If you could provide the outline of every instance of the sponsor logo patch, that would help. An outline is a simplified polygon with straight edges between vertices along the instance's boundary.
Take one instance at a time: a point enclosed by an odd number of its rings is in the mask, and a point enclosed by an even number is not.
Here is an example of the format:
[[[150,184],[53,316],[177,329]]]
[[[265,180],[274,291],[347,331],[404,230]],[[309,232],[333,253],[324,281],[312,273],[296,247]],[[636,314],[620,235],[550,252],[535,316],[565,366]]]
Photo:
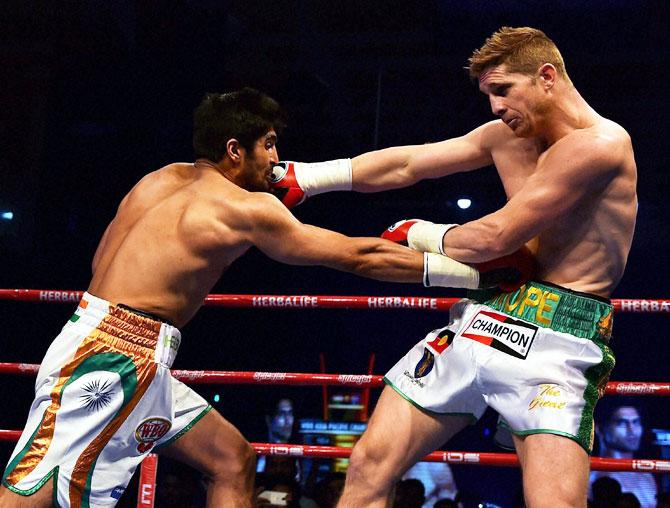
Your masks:
[[[452,342],[456,333],[448,329],[443,329],[438,332],[436,337],[431,341],[427,344],[438,354],[442,354],[448,347]]]
[[[407,370],[406,369],[403,373],[404,376],[409,379],[411,383],[418,386],[422,388],[426,386],[425,385],[421,380],[416,378]]]
[[[138,443],[137,449],[140,453],[144,453],[151,449],[154,446],[155,442],[162,438],[171,429],[171,422],[166,419],[158,417],[151,417],[142,421],[137,427],[134,434],[135,439]]]
[[[460,335],[479,342],[521,359],[525,359],[529,352],[537,332],[537,327],[520,320],[516,320],[505,315],[487,311],[479,311]]]
[[[110,496],[111,497],[115,499],[120,499],[126,489],[123,487],[118,487],[118,486],[111,491]]]
[[[420,378],[425,376],[430,373],[434,365],[434,356],[428,349],[424,348],[424,352],[422,357],[417,364],[415,368],[414,374],[414,378]]]

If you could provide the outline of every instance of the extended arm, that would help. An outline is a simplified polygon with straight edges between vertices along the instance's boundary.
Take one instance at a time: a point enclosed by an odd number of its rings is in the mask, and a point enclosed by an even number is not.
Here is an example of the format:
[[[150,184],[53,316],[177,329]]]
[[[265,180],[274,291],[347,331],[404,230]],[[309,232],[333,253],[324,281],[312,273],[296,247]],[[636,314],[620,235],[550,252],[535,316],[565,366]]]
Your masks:
[[[420,254],[409,249],[382,239],[372,238],[353,238],[325,229],[301,223],[278,201],[269,195],[259,195],[250,209],[251,228],[248,233],[250,241],[269,257],[281,262],[294,265],[320,265],[380,280],[402,282],[422,282],[423,258]]]
[[[301,223],[270,195],[256,194],[246,210],[248,219],[247,230],[242,232],[246,239],[270,257],[284,263],[298,265],[321,265],[379,280],[399,282],[412,282],[451,287],[478,287],[479,275],[476,269],[438,254],[423,254],[383,239],[362,237],[352,238],[332,231]]]
[[[352,190],[363,192],[376,192],[409,186],[423,179],[432,179],[493,164],[486,133],[493,126],[489,122],[463,136],[429,144],[394,147],[366,153],[352,159]]]
[[[492,164],[490,145],[491,132],[497,128],[495,122],[490,122],[463,136],[432,144],[393,147],[363,154],[353,159],[343,159],[318,163],[284,162],[275,167],[272,187],[277,196],[290,208],[300,203],[307,197],[321,193],[337,190],[352,190],[362,192],[376,192],[408,186],[421,180],[435,178]]]

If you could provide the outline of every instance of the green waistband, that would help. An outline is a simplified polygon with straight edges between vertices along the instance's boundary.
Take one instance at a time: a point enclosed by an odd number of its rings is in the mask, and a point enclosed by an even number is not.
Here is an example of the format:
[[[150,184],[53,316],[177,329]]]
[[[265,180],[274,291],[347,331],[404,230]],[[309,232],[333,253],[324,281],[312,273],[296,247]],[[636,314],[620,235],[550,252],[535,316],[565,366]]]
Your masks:
[[[504,293],[484,290],[469,292],[468,297],[515,318],[519,318],[545,328],[567,333],[577,337],[608,342],[612,331],[613,308],[609,301],[596,296],[577,292],[548,283],[530,281],[514,292]]]

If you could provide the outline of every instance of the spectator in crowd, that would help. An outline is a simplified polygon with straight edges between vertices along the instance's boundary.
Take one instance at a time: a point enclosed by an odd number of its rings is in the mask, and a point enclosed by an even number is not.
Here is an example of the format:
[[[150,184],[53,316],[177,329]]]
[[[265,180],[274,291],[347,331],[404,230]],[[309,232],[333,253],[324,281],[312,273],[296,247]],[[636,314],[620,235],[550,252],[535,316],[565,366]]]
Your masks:
[[[608,508],[616,506],[617,501],[621,495],[621,486],[618,481],[608,476],[602,476],[594,481],[591,485],[592,496],[590,496],[592,508]]]
[[[641,505],[635,494],[630,492],[622,493],[617,502],[616,508],[641,508]]]
[[[425,489],[423,483],[417,479],[405,479],[398,482],[395,488],[395,496],[393,504],[393,508],[420,508],[423,506],[425,499]]]
[[[626,403],[614,405],[601,401],[597,410],[596,431],[600,448],[598,455],[605,457],[628,459],[632,459],[640,448],[643,431],[643,421],[638,407]],[[609,477],[619,481],[622,493],[633,493],[639,501],[642,508],[656,508],[657,485],[654,476],[647,472],[616,472],[594,471],[590,476],[591,486],[598,478]]]
[[[288,443],[292,437],[294,425],[293,403],[290,399],[282,398],[276,404],[273,408],[272,413],[265,416],[265,420],[268,433],[268,443]],[[256,472],[265,472],[268,458],[260,455],[257,459],[257,463]],[[296,470],[296,478],[299,478],[299,474]]]
[[[434,462],[418,462],[405,473],[402,478],[407,479],[413,478],[421,480],[425,488],[425,500],[422,508],[432,508],[437,500],[444,498],[455,499],[458,493],[451,468],[448,463]]]

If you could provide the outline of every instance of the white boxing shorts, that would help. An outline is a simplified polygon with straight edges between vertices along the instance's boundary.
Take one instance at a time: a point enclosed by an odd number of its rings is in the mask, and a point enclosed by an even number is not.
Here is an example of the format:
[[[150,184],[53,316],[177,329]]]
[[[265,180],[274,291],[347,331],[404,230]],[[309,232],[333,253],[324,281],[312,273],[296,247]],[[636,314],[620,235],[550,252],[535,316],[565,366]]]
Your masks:
[[[589,294],[576,292],[544,282],[530,282],[513,292],[496,294],[476,292],[474,299],[463,299],[451,308],[449,325],[431,332],[402,358],[385,376],[385,382],[418,408],[432,414],[470,416],[474,424],[489,406],[498,411],[502,428],[520,436],[539,433],[550,433],[573,439],[590,454],[593,443],[593,410],[598,399],[602,394],[615,360],[608,344],[612,327],[612,306],[608,300]]]
[[[53,481],[54,505],[61,507],[114,506],[124,491],[135,469],[149,452],[174,441],[188,430],[212,408],[205,400],[172,376],[169,370],[176,355],[181,338],[179,330],[149,315],[122,305],[113,305],[86,292],[75,313],[50,346],[40,367],[36,382],[36,395],[31,407],[26,425],[3,474],[2,484],[15,493],[30,496],[49,481]]]

